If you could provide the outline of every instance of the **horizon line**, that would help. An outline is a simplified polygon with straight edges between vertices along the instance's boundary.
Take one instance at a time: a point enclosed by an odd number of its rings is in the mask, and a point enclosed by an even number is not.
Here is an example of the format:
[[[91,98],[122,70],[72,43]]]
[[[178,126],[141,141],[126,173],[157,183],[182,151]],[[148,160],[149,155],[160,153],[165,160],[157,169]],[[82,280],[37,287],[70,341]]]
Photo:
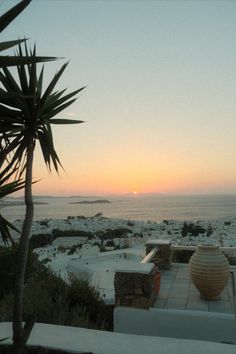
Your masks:
[[[33,195],[33,198],[41,197],[48,198],[98,198],[106,196],[108,197],[131,196],[135,198],[139,197],[140,196],[231,196],[236,195],[236,192],[211,192],[189,193],[176,193],[154,192],[136,192],[138,193],[131,192],[128,192],[124,193],[113,193],[91,194],[73,194],[67,195],[69,194],[37,194]],[[24,194],[22,194],[18,196],[10,195],[5,197],[6,199],[9,198],[20,198],[24,197]]]

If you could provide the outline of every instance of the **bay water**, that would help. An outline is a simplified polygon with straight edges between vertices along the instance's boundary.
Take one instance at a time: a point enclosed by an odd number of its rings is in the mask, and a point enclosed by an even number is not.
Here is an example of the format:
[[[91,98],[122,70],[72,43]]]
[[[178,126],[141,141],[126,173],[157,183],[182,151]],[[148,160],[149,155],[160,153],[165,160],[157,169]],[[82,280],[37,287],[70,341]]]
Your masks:
[[[113,218],[118,218],[134,220],[147,220],[159,222],[163,220],[191,220],[195,221],[200,220],[231,219],[236,218],[236,194],[230,195],[138,195],[86,197],[82,196],[74,197],[55,197],[45,196],[35,197],[35,220],[54,218],[55,219],[63,219],[69,216],[93,216],[99,213],[106,217]],[[17,198],[8,198],[7,201],[14,204],[22,201],[22,205],[11,205],[1,208],[1,213],[11,221],[24,218],[25,208],[23,204],[23,199]],[[108,203],[99,203],[75,204],[82,201],[86,201],[105,200],[111,201]]]

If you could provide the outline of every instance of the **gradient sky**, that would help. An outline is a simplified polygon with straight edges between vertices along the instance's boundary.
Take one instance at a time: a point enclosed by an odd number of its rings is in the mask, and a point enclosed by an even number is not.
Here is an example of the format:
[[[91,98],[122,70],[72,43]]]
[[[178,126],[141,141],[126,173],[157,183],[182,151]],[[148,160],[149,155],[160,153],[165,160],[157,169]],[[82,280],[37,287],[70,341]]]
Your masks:
[[[34,193],[58,195],[128,193],[134,191],[182,194],[211,193],[236,193],[236,15],[236,1],[108,1],[52,0],[34,0],[1,36],[1,40],[8,40],[26,36],[32,45],[36,42],[38,54],[65,57],[71,61],[58,87],[72,90],[87,85],[77,102],[59,116],[85,120],[84,124],[76,126],[63,126],[54,128],[55,146],[66,172],[61,171],[59,178],[55,172],[50,175],[44,166],[40,153],[35,154],[34,178],[42,180],[34,186]],[[45,64],[50,78],[64,61]],[[1,14],[19,1],[0,0]]]

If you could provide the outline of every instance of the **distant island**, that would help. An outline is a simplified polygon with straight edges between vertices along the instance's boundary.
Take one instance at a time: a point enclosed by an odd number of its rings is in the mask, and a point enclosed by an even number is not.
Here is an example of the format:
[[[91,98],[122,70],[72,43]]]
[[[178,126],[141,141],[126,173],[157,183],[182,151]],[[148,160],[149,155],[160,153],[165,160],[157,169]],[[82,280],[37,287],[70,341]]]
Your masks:
[[[105,200],[90,200],[92,201],[86,200],[82,200],[82,201],[67,203],[70,204],[100,204],[111,203],[111,201],[107,200],[103,199]]]

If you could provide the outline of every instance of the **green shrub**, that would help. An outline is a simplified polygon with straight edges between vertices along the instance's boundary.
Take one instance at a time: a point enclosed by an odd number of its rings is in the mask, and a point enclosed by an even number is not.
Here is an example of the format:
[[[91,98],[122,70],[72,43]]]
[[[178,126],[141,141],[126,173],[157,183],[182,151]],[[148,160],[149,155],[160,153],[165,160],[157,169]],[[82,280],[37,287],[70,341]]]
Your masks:
[[[95,288],[90,286],[87,281],[77,279],[73,276],[71,276],[70,281],[68,292],[67,301],[71,313],[75,313],[77,308],[79,304],[82,309],[86,310],[89,328],[94,328],[108,330],[113,330],[113,306],[107,306],[104,302]]]
[[[111,240],[115,238],[126,238],[128,233],[132,233],[132,230],[128,228],[117,228],[115,229],[107,229],[104,231],[99,231],[95,234],[102,240],[106,240],[110,239]]]
[[[184,222],[184,224],[182,228],[181,233],[182,237],[186,237],[189,234],[193,236],[197,236],[206,232],[207,230],[200,226],[201,225],[196,225],[192,223],[187,224],[187,222]]]
[[[49,219],[45,219],[43,220],[39,220],[38,223],[42,226],[47,227],[50,225],[48,224],[50,220],[51,219],[47,220]]]
[[[30,248],[35,249],[35,248],[44,247],[47,245],[52,244],[53,240],[54,240],[53,236],[50,234],[36,234],[32,235],[29,241],[29,244]]]
[[[77,249],[81,249],[82,248],[82,244],[76,244],[78,245],[74,245],[69,248],[67,253],[68,255],[72,255],[72,254],[76,253]]]
[[[115,244],[113,240],[110,240],[106,241],[106,247],[115,247]]]
[[[134,222],[133,222],[129,220],[127,222],[127,226],[133,227],[135,225]]]
[[[206,236],[210,236],[213,232],[214,230],[211,224],[209,224],[207,229],[207,233]]]
[[[59,245],[57,248],[59,252],[64,253],[66,252],[67,248],[65,246]]]
[[[52,235],[53,239],[55,239],[61,237],[88,237],[89,239],[93,238],[93,233],[82,230],[65,230],[53,229],[52,231]]]
[[[9,294],[13,292],[14,284],[15,272],[16,274],[18,246],[16,245],[10,247],[0,247],[0,300],[5,295]],[[26,274],[26,283],[32,274],[37,274],[42,276],[46,272],[46,268],[42,266],[41,262],[39,262],[37,254],[36,256],[30,249],[27,263]]]
[[[89,286],[88,282],[83,280],[79,280],[72,276],[71,275],[68,291],[67,301],[70,309],[72,309],[79,304],[83,305],[88,310],[89,318],[92,322],[96,322],[98,316],[98,312],[103,310],[101,309],[103,309],[105,305],[103,301],[100,297],[98,291],[93,287]]]
[[[29,315],[33,315],[36,321],[42,323],[46,323],[62,325],[70,325],[84,327],[89,327],[87,311],[84,307],[78,304],[74,308],[74,312],[71,311],[67,302],[68,292],[68,285],[61,279],[52,274],[48,274],[46,278],[38,280],[33,279],[26,285],[24,293],[23,316],[24,321]],[[8,294],[0,303],[0,321],[12,321],[12,312],[13,296]]]
[[[30,315],[34,315],[37,322],[64,325],[78,326],[87,328],[106,329],[112,329],[113,322],[111,309],[108,309],[100,297],[98,292],[85,281],[79,280],[71,276],[69,284],[59,277],[54,274],[40,262],[38,260],[34,266],[34,271],[29,274],[25,287],[24,294],[23,316],[24,320]],[[12,307],[13,303],[12,288],[9,288],[0,302],[0,321],[12,321]],[[9,276],[8,272],[5,277]]]

